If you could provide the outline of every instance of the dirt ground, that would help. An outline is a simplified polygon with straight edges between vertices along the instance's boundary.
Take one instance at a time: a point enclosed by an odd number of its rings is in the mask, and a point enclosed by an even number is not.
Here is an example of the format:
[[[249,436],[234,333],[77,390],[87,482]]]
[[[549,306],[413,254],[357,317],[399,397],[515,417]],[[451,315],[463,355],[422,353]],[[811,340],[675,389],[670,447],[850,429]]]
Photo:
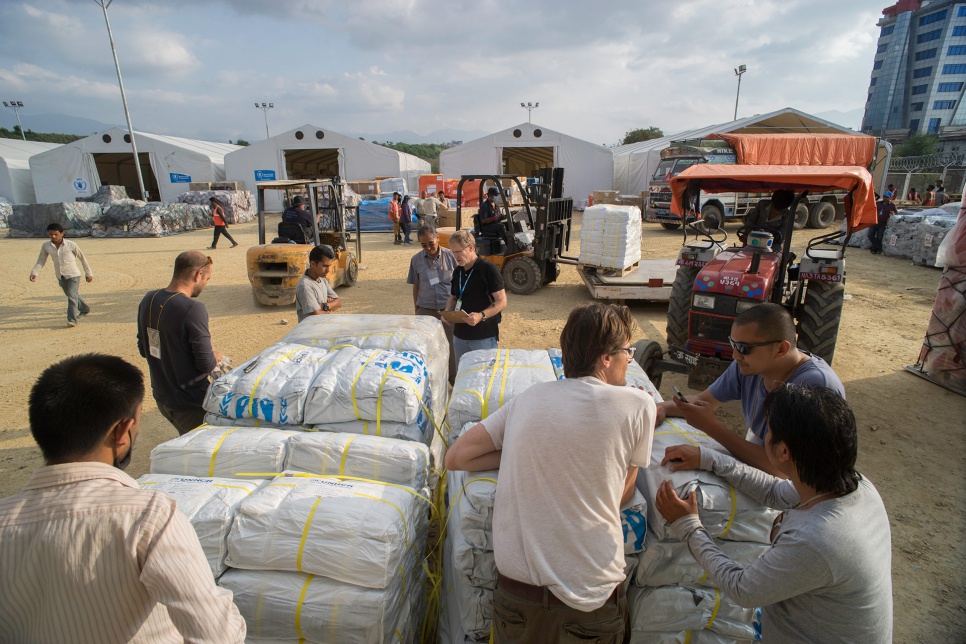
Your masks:
[[[887,505],[892,527],[896,642],[966,642],[966,554],[963,509],[966,505],[966,400],[902,370],[917,359],[941,272],[851,248],[848,257],[848,293],[834,362],[860,426],[859,469],[875,483]],[[81,292],[94,311],[75,328],[66,328],[65,301],[48,263],[36,284],[27,281],[42,240],[0,239],[0,265],[9,285],[0,295],[0,399],[7,411],[0,423],[0,497],[17,491],[42,461],[28,430],[27,399],[31,385],[44,367],[72,354],[94,351],[120,355],[147,370],[135,343],[137,305],[144,292],[167,285],[175,255],[186,249],[203,249],[210,244],[210,229],[159,239],[78,239],[96,274],[93,284],[82,283]],[[238,363],[265,348],[291,330],[296,320],[294,308],[269,308],[253,305],[245,264],[245,248],[256,243],[256,225],[252,223],[231,227],[241,246],[232,250],[224,240],[214,256],[214,276],[200,299],[207,305],[214,345]],[[390,235],[374,233],[364,236],[359,284],[339,290],[344,303],[341,313],[408,313],[412,311],[411,288],[404,283],[410,256],[419,248],[393,246]],[[542,348],[559,345],[558,336],[571,307],[590,298],[573,267],[563,267],[559,282],[528,296],[510,296],[501,327],[501,347]],[[154,446],[177,435],[148,397],[130,474],[136,477],[149,470],[149,453]],[[675,257],[683,235],[645,223],[643,250],[646,258]],[[666,304],[633,304],[641,336],[665,341]],[[743,433],[739,406],[735,403],[726,406],[727,422]],[[661,392],[667,397],[674,383],[686,391],[685,376],[666,375]],[[803,246],[809,235],[797,233],[796,246]]]

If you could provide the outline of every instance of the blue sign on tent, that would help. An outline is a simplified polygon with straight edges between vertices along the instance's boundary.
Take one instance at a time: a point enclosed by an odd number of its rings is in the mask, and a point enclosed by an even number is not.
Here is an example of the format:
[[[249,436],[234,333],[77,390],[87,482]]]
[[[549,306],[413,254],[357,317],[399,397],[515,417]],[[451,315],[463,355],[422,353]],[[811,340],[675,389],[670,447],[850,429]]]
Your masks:
[[[276,181],[276,174],[275,170],[255,170],[254,173],[256,182],[261,181]]]
[[[183,174],[177,173],[169,173],[170,181],[172,183],[189,183],[192,181],[191,176]]]

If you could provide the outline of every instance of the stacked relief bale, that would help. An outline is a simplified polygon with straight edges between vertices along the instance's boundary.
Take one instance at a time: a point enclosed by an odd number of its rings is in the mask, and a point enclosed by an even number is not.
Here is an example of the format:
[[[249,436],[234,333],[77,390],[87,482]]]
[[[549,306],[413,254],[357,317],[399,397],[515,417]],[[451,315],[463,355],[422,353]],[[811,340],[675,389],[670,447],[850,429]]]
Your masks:
[[[30,204],[14,204],[8,219],[8,236],[16,238],[43,238],[48,236],[46,228],[50,223],[56,223],[62,226],[67,237],[91,236],[92,227],[102,215],[102,208],[98,203],[78,202],[68,203]]]
[[[0,228],[8,228],[8,219],[13,211],[12,204],[4,198],[0,197]]]
[[[211,227],[213,223],[209,208],[204,206],[175,203],[149,202],[136,201],[131,203],[116,203],[104,209],[103,215],[92,225],[92,235],[96,237],[158,237]]]
[[[937,252],[943,240],[956,223],[956,216],[947,214],[925,215],[922,222],[917,226],[912,259],[913,263],[926,266],[936,266]]]
[[[218,582],[235,593],[235,600],[247,622],[250,641],[370,642],[415,641],[426,604],[426,550],[434,477],[429,469],[442,458],[442,441],[436,428],[445,411],[448,345],[440,323],[432,318],[345,315],[311,317],[273,346],[212,383],[205,405],[212,423],[154,449],[152,469],[177,474],[213,474],[269,480],[239,505],[227,539],[229,569]]]
[[[634,206],[606,205],[595,205],[585,209],[581,233],[580,261],[582,264],[615,270],[624,270],[638,263],[641,258],[641,216],[640,209]]]
[[[135,200],[131,198],[128,194],[125,186],[111,185],[101,185],[93,195],[75,198],[77,202],[91,202],[96,203],[104,208],[118,203],[125,204],[134,203]]]
[[[209,201],[213,196],[223,208],[225,215],[225,219],[228,224],[237,224],[244,223],[254,220],[257,215],[257,209],[250,192],[246,190],[206,190],[202,191],[190,191],[180,194],[177,199],[181,203],[204,206],[209,206]]]
[[[918,227],[924,220],[924,214],[932,211],[923,211],[913,212],[902,210],[896,215],[891,216],[884,231],[882,253],[888,256],[911,259],[914,253],[916,241],[916,232]]]

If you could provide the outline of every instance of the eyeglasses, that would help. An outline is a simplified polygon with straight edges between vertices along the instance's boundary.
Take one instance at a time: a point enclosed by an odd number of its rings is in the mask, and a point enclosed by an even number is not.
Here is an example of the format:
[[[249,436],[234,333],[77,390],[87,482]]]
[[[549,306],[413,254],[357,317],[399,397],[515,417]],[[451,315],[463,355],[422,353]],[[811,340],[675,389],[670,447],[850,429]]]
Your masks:
[[[755,347],[765,346],[782,342],[782,340],[773,340],[754,343],[736,342],[729,336],[728,340],[733,350],[739,354],[745,356],[749,355]]]
[[[628,362],[632,361],[636,352],[636,347],[623,347],[618,350],[618,352],[624,352],[627,354],[627,358]]]

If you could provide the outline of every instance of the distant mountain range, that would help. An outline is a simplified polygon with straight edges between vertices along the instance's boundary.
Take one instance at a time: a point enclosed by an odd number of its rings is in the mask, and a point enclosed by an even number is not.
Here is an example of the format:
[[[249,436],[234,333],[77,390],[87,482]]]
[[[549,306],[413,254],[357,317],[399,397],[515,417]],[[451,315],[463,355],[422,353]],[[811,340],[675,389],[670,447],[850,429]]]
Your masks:
[[[78,117],[61,114],[30,114],[20,113],[20,119],[25,130],[40,132],[70,134],[86,136],[117,126],[82,117]],[[15,114],[9,110],[3,110],[0,114],[0,127],[11,129],[18,124]]]
[[[377,141],[381,143],[385,142],[415,144],[434,143],[448,143],[454,141],[468,142],[493,133],[480,130],[469,131],[456,129],[439,129],[424,136],[408,130],[396,131],[378,134],[352,133],[348,135],[361,137],[370,142]]]

